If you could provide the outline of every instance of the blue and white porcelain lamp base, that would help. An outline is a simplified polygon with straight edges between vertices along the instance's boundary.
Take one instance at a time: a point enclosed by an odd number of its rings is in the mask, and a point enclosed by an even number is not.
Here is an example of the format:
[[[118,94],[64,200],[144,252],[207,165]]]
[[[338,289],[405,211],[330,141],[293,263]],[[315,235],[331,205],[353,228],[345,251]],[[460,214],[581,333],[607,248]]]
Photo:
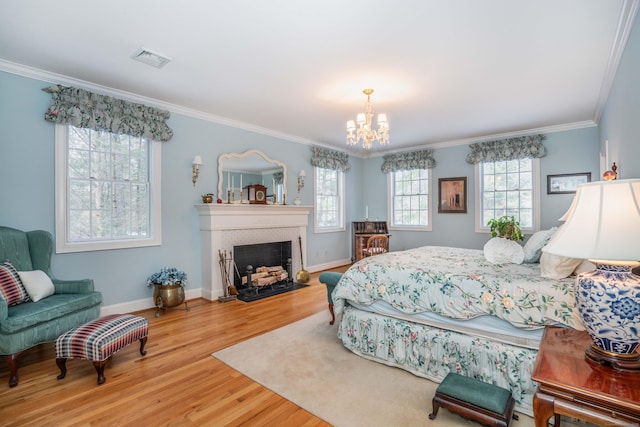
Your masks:
[[[593,342],[591,346],[586,349],[585,353],[588,358],[595,362],[608,365],[617,370],[624,371],[640,371],[640,354],[638,353],[640,324],[640,276],[633,274],[632,269],[638,264],[607,263],[600,261],[593,261],[596,265],[596,270],[586,273],[581,273],[576,280],[576,302],[586,328]]]

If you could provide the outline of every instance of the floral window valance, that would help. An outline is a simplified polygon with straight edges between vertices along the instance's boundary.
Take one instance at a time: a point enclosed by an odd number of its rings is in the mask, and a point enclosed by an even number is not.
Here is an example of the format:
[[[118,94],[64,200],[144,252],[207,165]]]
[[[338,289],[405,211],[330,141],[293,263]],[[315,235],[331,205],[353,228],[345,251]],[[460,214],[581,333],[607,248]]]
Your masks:
[[[514,138],[476,143],[470,145],[471,152],[466,156],[466,162],[470,164],[476,164],[482,162],[502,161],[509,160],[529,158],[538,158],[546,156],[546,150],[542,142],[547,136],[540,134]]]
[[[277,184],[281,184],[283,183],[284,173],[282,172],[274,172],[273,175],[274,183]]]
[[[174,133],[166,123],[170,116],[170,112],[104,95],[96,94],[82,89],[55,85],[42,89],[52,95],[49,107],[45,114],[45,120],[61,124],[67,124],[77,127],[147,138],[156,141],[168,141]]]
[[[346,153],[318,147],[312,147],[312,154],[311,163],[313,166],[327,169],[338,170],[345,172],[349,170],[350,166],[348,158],[349,157]]]
[[[430,169],[435,167],[436,163],[435,159],[433,157],[433,150],[422,150],[418,151],[394,154],[388,154],[383,157],[384,161],[381,167],[382,172],[385,173],[394,172],[402,170],[421,169]]]

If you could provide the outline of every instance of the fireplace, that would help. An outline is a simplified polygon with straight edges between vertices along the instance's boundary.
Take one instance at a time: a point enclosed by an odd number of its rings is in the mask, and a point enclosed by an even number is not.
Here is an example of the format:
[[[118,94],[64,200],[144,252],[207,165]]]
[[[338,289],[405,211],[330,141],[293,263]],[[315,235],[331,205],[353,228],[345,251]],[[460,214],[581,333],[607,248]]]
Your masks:
[[[293,244],[291,249],[292,267],[293,274],[302,268],[301,259],[306,260],[306,239],[309,214],[312,210],[312,206],[229,204],[211,204],[196,204],[201,235],[202,277],[202,295],[205,299],[214,300],[224,295],[223,285],[219,263],[219,250],[231,254],[235,246],[283,241],[297,242],[300,237],[303,245],[301,250],[298,244]]]
[[[292,277],[291,267],[292,259],[292,241],[276,242],[234,246],[233,251],[234,260],[238,270],[234,275],[234,285],[238,288],[243,288],[242,277],[256,272],[258,267],[280,267],[289,274],[285,281],[291,281]],[[249,266],[251,266],[251,271],[247,271]]]

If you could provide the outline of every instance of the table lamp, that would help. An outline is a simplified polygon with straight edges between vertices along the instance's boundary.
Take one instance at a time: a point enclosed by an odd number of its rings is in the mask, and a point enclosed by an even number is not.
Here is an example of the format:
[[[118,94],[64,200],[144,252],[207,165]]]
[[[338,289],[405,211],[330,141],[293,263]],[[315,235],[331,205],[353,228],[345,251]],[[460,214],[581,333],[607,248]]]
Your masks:
[[[632,269],[640,264],[640,179],[593,182],[579,185],[570,208],[562,218],[565,222],[554,235],[542,251],[552,254],[589,260],[596,265],[596,270],[577,275],[575,286],[576,304],[585,326],[593,342],[585,351],[587,358],[623,371],[640,371],[640,356],[638,352],[640,323],[640,276],[633,274]]]

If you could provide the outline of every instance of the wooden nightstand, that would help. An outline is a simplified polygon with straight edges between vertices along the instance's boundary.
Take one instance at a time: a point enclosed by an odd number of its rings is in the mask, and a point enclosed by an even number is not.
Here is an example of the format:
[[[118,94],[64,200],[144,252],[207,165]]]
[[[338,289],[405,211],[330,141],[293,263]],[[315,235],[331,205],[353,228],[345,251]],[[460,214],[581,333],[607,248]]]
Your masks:
[[[550,417],[564,415],[583,420],[603,426],[640,426],[640,373],[618,372],[609,367],[596,364],[585,359],[584,351],[592,341],[586,332],[556,327],[546,327],[531,378],[539,384],[533,399],[533,408],[536,427],[546,427]]]

